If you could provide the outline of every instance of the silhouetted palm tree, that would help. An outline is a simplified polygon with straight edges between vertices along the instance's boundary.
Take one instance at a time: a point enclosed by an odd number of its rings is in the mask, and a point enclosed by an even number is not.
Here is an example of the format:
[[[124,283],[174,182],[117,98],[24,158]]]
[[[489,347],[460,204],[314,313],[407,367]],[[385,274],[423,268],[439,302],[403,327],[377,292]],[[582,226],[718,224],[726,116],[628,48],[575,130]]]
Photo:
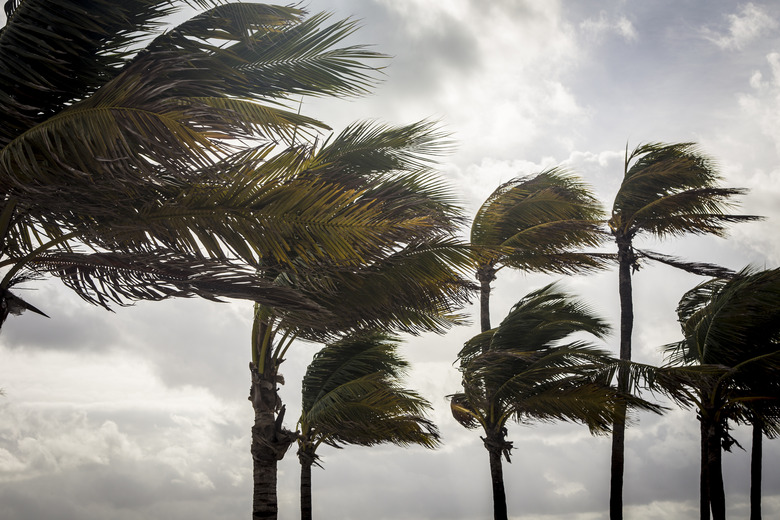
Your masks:
[[[383,246],[382,255],[347,263],[337,261],[321,262],[316,270],[303,270],[299,273],[269,269],[263,271],[268,281],[296,290],[326,312],[293,311],[268,305],[256,306],[252,344],[252,385],[250,395],[255,411],[252,450],[255,467],[255,509],[275,508],[276,466],[295,439],[295,435],[283,426],[284,408],[277,392],[278,368],[296,339],[325,342],[352,332],[370,329],[416,333],[427,331],[440,332],[463,319],[457,312],[468,300],[472,287],[461,275],[473,269],[474,263],[470,249],[453,238],[463,217],[447,187],[433,170],[433,157],[442,150],[443,138],[430,123],[394,127],[358,123],[327,142],[300,165],[298,177],[314,183],[327,182],[338,186],[358,203],[369,208],[384,222],[398,221],[399,225],[377,228],[383,242],[389,237],[394,243]]]

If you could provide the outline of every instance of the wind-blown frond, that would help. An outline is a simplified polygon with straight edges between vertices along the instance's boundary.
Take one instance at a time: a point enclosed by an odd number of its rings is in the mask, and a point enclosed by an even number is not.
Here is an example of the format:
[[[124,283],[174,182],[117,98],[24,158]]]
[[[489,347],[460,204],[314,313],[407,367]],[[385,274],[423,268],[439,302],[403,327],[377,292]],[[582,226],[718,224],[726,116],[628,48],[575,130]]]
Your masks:
[[[760,218],[752,215],[736,215],[729,212],[735,205],[732,197],[746,193],[744,189],[718,187],[721,178],[712,159],[700,152],[693,143],[651,143],[639,146],[626,158],[624,179],[615,199],[609,224],[613,234],[632,237],[640,233],[649,233],[657,237],[680,236],[688,233],[724,236],[727,224],[756,220]]]
[[[590,255],[580,250],[584,247],[597,247],[606,237],[600,228],[604,210],[588,187],[574,175],[564,169],[552,168],[533,176],[519,177],[499,186],[479,209],[472,223],[471,243],[486,248],[485,262],[504,265],[524,270],[551,273],[569,273],[603,267],[606,259],[598,255]]]
[[[145,254],[94,253],[90,254],[68,253],[55,253],[38,256],[30,262],[30,268],[57,276],[87,302],[109,308],[111,303],[125,305],[137,300],[160,300],[172,297],[185,297],[198,296],[217,301],[222,297],[250,300],[294,311],[305,311],[313,316],[326,314],[322,308],[293,289],[269,283],[259,277],[255,271],[246,269],[226,261],[196,260],[163,251],[156,251]]]
[[[374,333],[350,336],[328,345],[317,354],[308,368],[302,383],[303,407],[300,422],[304,439],[308,440],[309,448],[320,442],[336,445],[343,444],[373,445],[388,442],[401,445],[418,444],[431,448],[438,444],[438,430],[424,415],[431,405],[415,392],[401,387],[399,383],[408,365],[397,353],[398,339],[383,333]]]

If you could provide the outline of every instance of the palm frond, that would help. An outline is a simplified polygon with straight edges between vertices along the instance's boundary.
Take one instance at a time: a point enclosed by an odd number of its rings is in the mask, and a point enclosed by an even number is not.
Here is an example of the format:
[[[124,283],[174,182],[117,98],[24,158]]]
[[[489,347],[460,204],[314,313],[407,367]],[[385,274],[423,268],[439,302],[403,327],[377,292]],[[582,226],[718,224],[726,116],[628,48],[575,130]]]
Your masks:
[[[746,193],[742,188],[723,188],[718,185],[722,180],[712,159],[698,150],[693,143],[650,143],[639,146],[626,157],[625,175],[614,201],[611,218],[609,224],[614,234],[633,237],[638,233],[647,232],[659,237],[683,235],[687,233],[725,235],[727,224],[755,220],[760,217],[748,215],[735,215],[728,212],[735,206],[732,197]]]
[[[328,345],[317,354],[308,368],[303,380],[303,409],[300,422],[305,431],[312,432],[324,442],[334,445],[345,444],[372,445],[389,442],[401,445],[418,444],[431,448],[438,444],[438,431],[433,423],[423,416],[431,405],[415,392],[401,387],[399,381],[408,365],[396,352],[399,339],[378,332],[354,335]]]
[[[599,226],[604,213],[598,201],[587,186],[570,172],[559,168],[553,168],[532,176],[515,178],[497,188],[479,209],[472,223],[471,240],[474,245],[500,248],[500,253],[493,262],[532,271],[565,273],[599,268],[605,265],[600,257],[587,255],[579,250],[583,247],[596,247],[606,238]]]
[[[154,251],[146,254],[94,253],[90,254],[68,253],[53,253],[36,257],[29,264],[31,269],[57,276],[87,302],[109,309],[111,304],[125,305],[137,300],[160,300],[172,297],[185,297],[198,296],[217,301],[222,297],[244,299],[295,311],[306,311],[309,315],[324,314],[323,309],[294,290],[266,282],[254,272],[226,261],[196,260],[163,251]]]

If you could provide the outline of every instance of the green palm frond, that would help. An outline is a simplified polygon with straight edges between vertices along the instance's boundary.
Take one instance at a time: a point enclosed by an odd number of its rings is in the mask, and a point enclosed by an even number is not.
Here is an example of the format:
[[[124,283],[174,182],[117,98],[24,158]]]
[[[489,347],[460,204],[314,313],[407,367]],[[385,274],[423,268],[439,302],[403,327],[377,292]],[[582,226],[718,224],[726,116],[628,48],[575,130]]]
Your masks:
[[[478,211],[472,223],[471,243],[486,248],[486,262],[533,271],[566,273],[598,268],[604,265],[606,259],[579,252],[581,247],[595,247],[606,239],[599,226],[604,213],[598,201],[587,186],[571,173],[561,168],[552,168],[534,176],[520,177],[503,184],[495,190]]]
[[[732,366],[751,353],[760,354],[771,348],[780,329],[780,284],[780,269],[760,271],[746,267],[731,280],[715,279],[702,283],[684,295],[678,307],[678,315],[684,331],[686,352],[684,359],[705,364],[717,363]]]
[[[288,279],[293,287],[299,287],[313,299],[331,311],[331,320],[321,320],[320,327],[314,330],[300,327],[293,315],[283,326],[295,330],[299,336],[317,340],[325,340],[334,333],[339,334],[350,330],[377,329],[390,331],[397,330],[413,334],[425,331],[439,332],[464,321],[464,317],[457,312],[469,299],[474,287],[456,274],[458,269],[465,270],[472,262],[469,247],[450,240],[433,240],[420,244],[412,244],[363,269],[324,271],[321,278]]]
[[[120,3],[106,0],[70,0],[66,1],[26,0],[12,4],[11,12],[7,12],[7,23],[0,33],[0,70],[7,71],[0,80],[0,110],[3,114],[4,124],[0,132],[0,146],[4,145],[22,132],[48,118],[69,104],[85,98],[117,74],[148,34],[159,28],[161,20],[178,10],[177,4],[164,0],[128,0]]]
[[[401,387],[399,383],[408,365],[397,353],[398,339],[383,333],[375,332],[350,336],[328,345],[317,354],[308,368],[302,384],[303,408],[300,423],[307,439],[313,435],[322,442],[335,445],[344,444],[372,445],[388,442],[400,445],[419,444],[431,448],[438,444],[438,431],[433,423],[423,416],[431,405],[415,392]]]
[[[532,351],[553,346],[574,332],[582,331],[599,338],[606,336],[611,329],[607,321],[595,315],[587,304],[562,291],[557,283],[552,283],[540,289],[531,292],[518,302],[512,309],[496,330],[491,341],[490,350],[502,350],[510,348],[519,349],[527,348]]]
[[[638,257],[645,257],[658,262],[693,274],[722,278],[732,278],[736,273],[730,269],[714,264],[703,262],[694,262],[688,261],[675,257],[652,251],[641,249],[634,250]]]
[[[615,198],[609,225],[615,235],[631,237],[646,232],[659,237],[678,236],[690,233],[724,235],[727,224],[755,220],[760,217],[748,215],[735,215],[728,212],[736,205],[732,201],[732,197],[746,193],[742,188],[722,188],[718,185],[722,180],[712,159],[700,152],[693,143],[651,143],[639,146],[631,153],[626,156],[624,179]]]
[[[385,59],[385,55],[368,50],[365,46],[357,45],[335,48],[334,46],[350,36],[359,27],[354,20],[342,20],[323,26],[330,16],[324,12],[310,17],[283,31],[269,31],[255,35],[252,40],[239,42],[227,48],[223,59],[241,72],[257,94],[271,98],[287,98],[300,95],[321,96],[350,96],[364,94],[377,82],[373,76],[377,68],[366,64],[366,60]],[[231,56],[236,56],[232,62],[227,61]]]

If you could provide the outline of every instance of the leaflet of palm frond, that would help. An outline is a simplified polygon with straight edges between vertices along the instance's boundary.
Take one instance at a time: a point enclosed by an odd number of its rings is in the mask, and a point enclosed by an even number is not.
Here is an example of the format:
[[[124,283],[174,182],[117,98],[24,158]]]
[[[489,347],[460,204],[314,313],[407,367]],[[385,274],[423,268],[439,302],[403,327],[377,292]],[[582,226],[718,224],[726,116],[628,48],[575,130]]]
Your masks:
[[[109,308],[110,304],[126,305],[135,300],[160,300],[175,296],[182,297],[198,296],[217,301],[222,297],[244,299],[298,311],[304,311],[314,319],[318,315],[327,314],[322,308],[293,289],[272,284],[257,276],[255,271],[229,262],[203,259],[198,260],[163,251],[142,254],[100,253],[87,254],[71,253],[54,253],[35,258],[30,267],[57,276],[87,302]]]

